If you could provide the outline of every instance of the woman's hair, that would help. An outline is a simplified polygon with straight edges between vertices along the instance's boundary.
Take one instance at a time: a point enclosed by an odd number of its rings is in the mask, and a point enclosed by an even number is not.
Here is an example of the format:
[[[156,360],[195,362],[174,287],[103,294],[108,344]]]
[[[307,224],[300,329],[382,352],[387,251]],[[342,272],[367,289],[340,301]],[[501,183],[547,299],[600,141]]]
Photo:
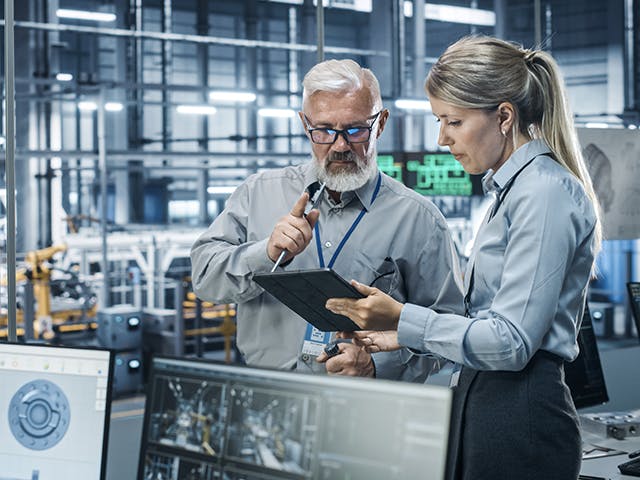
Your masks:
[[[602,236],[599,204],[579,144],[559,67],[551,55],[541,50],[528,50],[514,43],[487,36],[469,36],[461,39],[447,48],[429,72],[425,84],[427,95],[460,108],[494,110],[503,102],[510,102],[514,107],[517,116],[512,129],[514,143],[517,131],[530,138],[542,138],[552,151],[554,159],[578,178],[592,202],[598,219],[595,232],[596,250],[600,247]]]
[[[354,61],[349,59],[341,60],[328,60],[317,64],[308,71],[303,80],[303,106],[305,105],[309,97],[318,91],[339,93],[356,91],[364,87],[368,88],[371,95],[372,107],[374,111],[378,111],[382,109],[382,100],[378,81],[372,72],[368,68],[363,68]]]

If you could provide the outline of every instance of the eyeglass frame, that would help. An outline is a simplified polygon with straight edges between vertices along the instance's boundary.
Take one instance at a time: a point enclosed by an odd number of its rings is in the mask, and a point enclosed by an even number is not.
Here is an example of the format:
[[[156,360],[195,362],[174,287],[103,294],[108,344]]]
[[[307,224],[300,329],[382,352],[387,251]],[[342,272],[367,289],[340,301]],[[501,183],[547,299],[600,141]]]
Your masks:
[[[311,128],[311,123],[305,113],[302,113],[307,131],[309,135],[311,142],[320,145],[333,145],[337,140],[339,135],[342,135],[347,144],[363,144],[369,142],[371,137],[371,133],[374,126],[381,113],[385,112],[384,108],[367,118],[365,121],[371,121],[371,124],[367,126],[355,126],[345,129],[339,129],[323,127]],[[356,142],[349,140],[347,131],[355,128],[368,130],[368,135],[366,140]],[[329,142],[318,142],[313,139],[313,132],[320,130],[328,131],[329,130],[335,132],[334,135],[333,141]]]

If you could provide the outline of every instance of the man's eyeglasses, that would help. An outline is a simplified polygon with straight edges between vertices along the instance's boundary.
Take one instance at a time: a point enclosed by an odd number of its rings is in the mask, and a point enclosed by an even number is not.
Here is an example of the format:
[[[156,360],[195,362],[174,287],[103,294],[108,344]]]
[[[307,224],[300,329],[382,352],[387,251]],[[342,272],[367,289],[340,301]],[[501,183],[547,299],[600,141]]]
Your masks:
[[[309,119],[304,115],[311,141],[317,144],[333,144],[341,134],[348,144],[368,143],[372,129],[377,119],[382,112],[382,110],[367,119],[368,120],[373,120],[369,126],[356,126],[341,130],[328,128],[312,128],[311,129]]]

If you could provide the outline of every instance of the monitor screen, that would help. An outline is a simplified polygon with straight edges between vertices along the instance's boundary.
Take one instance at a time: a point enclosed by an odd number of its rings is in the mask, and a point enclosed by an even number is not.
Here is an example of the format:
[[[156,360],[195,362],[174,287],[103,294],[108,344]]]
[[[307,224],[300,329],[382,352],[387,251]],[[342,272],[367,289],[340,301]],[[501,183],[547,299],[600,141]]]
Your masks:
[[[583,408],[603,404],[609,400],[599,355],[598,348],[590,314],[587,303],[584,310],[582,323],[578,335],[579,355],[573,362],[565,362],[565,374],[566,382],[570,389],[576,408]]]
[[[440,152],[426,152],[396,152],[389,154],[379,154],[377,160],[379,169],[383,172],[424,196],[465,197],[473,195],[483,195],[481,180],[481,175],[471,175],[465,172],[463,167],[450,153]]]
[[[138,478],[213,479],[236,480],[291,479],[345,480],[350,479],[386,480],[420,478],[428,471],[431,479],[443,479],[450,414],[451,392],[448,388],[372,379],[321,376],[158,357],[155,357],[148,385]]]
[[[636,328],[636,331],[640,339],[640,282],[627,282],[627,286],[629,297],[630,305]]]
[[[71,348],[24,344],[0,343],[0,477],[15,480],[63,479],[70,480],[96,480],[105,479],[112,364],[112,356],[109,351],[89,348]]]

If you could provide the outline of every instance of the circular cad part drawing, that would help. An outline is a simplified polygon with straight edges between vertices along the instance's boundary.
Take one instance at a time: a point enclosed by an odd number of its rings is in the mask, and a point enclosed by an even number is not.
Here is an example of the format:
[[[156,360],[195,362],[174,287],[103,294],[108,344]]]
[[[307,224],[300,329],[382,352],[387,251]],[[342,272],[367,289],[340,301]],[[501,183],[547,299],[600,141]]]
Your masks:
[[[68,428],[70,419],[70,407],[67,398],[62,390],[55,384],[47,380],[41,379],[26,383],[14,394],[9,405],[8,417],[11,431],[18,442],[29,449],[36,450],[46,450],[57,444],[64,436]]]

